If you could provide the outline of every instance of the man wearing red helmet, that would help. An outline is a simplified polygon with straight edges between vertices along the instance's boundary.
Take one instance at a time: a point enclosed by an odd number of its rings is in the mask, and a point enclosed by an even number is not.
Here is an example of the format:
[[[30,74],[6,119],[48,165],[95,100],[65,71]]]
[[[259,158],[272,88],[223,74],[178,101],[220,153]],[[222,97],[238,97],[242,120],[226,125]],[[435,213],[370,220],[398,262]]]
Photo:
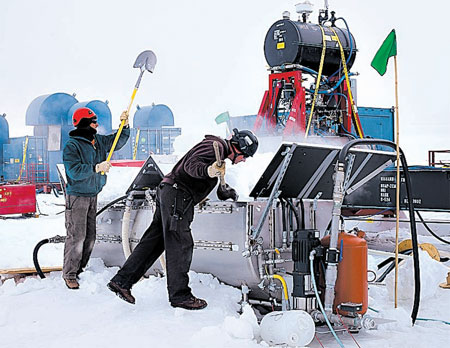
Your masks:
[[[63,270],[63,277],[68,289],[79,289],[78,276],[87,264],[93,248],[96,236],[96,223],[97,195],[102,189],[106,182],[106,175],[101,175],[108,172],[111,165],[106,159],[115,138],[116,134],[106,135],[97,135],[97,116],[91,109],[84,107],[76,110],[73,115],[73,124],[76,128],[69,133],[70,137],[63,149],[63,161],[67,179],[65,221],[67,234],[65,242]],[[120,117],[125,123],[115,150],[122,148],[128,140],[130,132],[128,124],[128,114],[125,110]]]

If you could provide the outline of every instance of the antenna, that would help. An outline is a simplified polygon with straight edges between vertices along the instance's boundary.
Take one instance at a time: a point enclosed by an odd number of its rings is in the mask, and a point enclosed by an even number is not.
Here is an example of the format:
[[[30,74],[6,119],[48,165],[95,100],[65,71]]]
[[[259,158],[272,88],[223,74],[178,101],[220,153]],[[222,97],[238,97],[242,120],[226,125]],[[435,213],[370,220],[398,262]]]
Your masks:
[[[309,17],[309,15],[313,12],[313,8],[314,6],[310,1],[306,0],[306,1],[296,4],[296,12],[300,15],[303,22],[306,22]],[[300,22],[300,17],[299,20]]]

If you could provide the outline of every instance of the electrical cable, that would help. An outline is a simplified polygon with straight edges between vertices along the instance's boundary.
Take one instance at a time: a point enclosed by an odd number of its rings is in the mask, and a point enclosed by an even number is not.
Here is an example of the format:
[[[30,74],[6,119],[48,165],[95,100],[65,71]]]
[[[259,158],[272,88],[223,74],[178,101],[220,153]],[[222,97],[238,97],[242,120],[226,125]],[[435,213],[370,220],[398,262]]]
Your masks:
[[[386,270],[385,270],[381,276],[377,278],[375,282],[378,283],[380,283],[384,281],[384,280],[391,271],[394,270],[395,266],[395,258]],[[409,255],[412,253],[412,249],[410,249],[402,252],[400,253],[405,255]]]
[[[326,348],[324,346],[319,339],[316,333],[315,334],[315,338],[319,343],[321,347]]]
[[[419,212],[420,211],[415,211],[419,218],[423,224],[424,226],[431,235],[440,241],[447,244],[450,244],[450,241],[448,241],[440,237],[432,231],[424,220],[422,216]]]
[[[297,229],[299,229],[301,225],[300,218],[298,213],[296,209],[295,208],[294,204],[289,199],[285,199],[285,200],[290,207],[295,216],[296,219]]]
[[[116,203],[127,198],[127,195],[124,195],[112,201],[106,205],[98,211],[97,210],[96,216],[100,215],[102,213],[111,206]]]
[[[350,45],[350,53],[346,61],[346,63],[347,65],[353,53],[353,41],[351,33],[349,29],[348,23],[346,21],[343,17],[340,17],[336,19],[335,22],[338,20],[342,20],[344,23],[346,27],[348,35],[348,37]],[[341,66],[338,70],[328,77],[329,79],[342,71],[342,67]],[[342,33],[342,28],[341,31]]]
[[[359,348],[361,348],[361,347],[356,340],[349,330],[348,328],[343,321],[339,313],[337,313],[339,319],[341,323],[344,327],[348,333],[349,333],[353,340]]]
[[[437,319],[427,318],[417,318],[417,320],[424,321],[440,322],[447,325],[450,325],[450,322],[448,321],[441,320]]]

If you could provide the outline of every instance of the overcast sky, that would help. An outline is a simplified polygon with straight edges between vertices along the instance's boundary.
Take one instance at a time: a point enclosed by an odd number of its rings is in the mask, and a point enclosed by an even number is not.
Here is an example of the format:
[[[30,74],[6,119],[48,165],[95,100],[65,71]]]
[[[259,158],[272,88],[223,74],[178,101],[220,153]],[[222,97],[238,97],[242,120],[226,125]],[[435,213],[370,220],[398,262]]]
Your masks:
[[[268,73],[263,51],[263,43],[267,30],[288,9],[294,18],[296,0],[231,0],[225,1],[203,0],[180,1],[140,0],[115,1],[99,0],[0,0],[0,113],[7,113],[11,137],[32,134],[32,127],[25,127],[25,112],[32,100],[40,95],[59,92],[76,93],[79,101],[98,99],[109,100],[114,122],[118,122],[120,112],[127,107],[138,73],[132,66],[137,55],[143,50],[150,49],[156,53],[158,61],[154,74],[145,74],[136,98],[137,104],[165,103],[174,111],[176,125],[183,128],[183,143],[192,144],[205,133],[221,133],[223,128],[214,124],[214,117],[227,109],[233,115],[256,114],[268,82]],[[426,162],[428,149],[448,149],[450,125],[450,46],[447,39],[448,26],[445,19],[450,9],[448,1],[338,0],[329,0],[330,8],[346,19],[356,40],[358,52],[352,71],[358,72],[358,106],[389,107],[395,104],[393,60],[382,78],[369,66],[373,56],[391,29],[397,30],[400,104],[400,141],[410,162]],[[317,23],[318,8],[323,8],[323,1],[311,0],[316,7],[310,21]]]

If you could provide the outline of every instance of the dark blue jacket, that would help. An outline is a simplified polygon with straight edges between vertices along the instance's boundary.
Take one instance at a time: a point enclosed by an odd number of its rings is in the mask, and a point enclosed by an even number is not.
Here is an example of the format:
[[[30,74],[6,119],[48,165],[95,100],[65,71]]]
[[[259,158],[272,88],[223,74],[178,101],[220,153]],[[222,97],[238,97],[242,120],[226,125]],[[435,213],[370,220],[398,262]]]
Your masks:
[[[63,151],[63,159],[67,180],[66,192],[68,195],[92,197],[98,194],[106,183],[106,176],[95,172],[95,165],[101,162],[105,161],[113,143],[116,133],[108,135],[94,135],[95,143],[94,145],[86,138],[79,136],[71,136],[65,145]],[[130,128],[123,128],[115,150],[121,149],[126,143],[130,134]]]

